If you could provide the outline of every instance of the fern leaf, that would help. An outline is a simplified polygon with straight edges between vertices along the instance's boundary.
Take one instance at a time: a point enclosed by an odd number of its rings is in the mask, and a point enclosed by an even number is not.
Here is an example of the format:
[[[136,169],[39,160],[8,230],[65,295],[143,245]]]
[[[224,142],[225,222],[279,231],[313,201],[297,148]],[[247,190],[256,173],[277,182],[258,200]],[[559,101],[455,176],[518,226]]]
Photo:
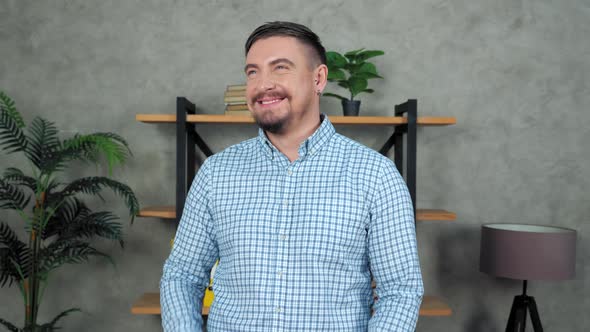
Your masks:
[[[115,265],[110,256],[90,246],[88,243],[80,241],[63,240],[59,240],[40,250],[40,273],[47,273],[52,270],[57,268],[64,264],[76,264],[86,262],[93,256],[100,256],[108,259],[111,264]]]
[[[48,332],[49,331],[54,331],[58,329],[59,329],[56,325],[57,322],[61,319],[73,312],[82,312],[82,310],[78,308],[72,308],[67,310],[66,310],[57,315],[51,322],[42,325],[42,328],[46,328]]]
[[[22,332],[21,329],[17,328],[16,326],[5,320],[0,318],[0,325],[2,325],[8,329],[8,331],[13,332]]]
[[[3,287],[8,281],[10,286],[14,281],[21,280],[28,269],[31,257],[30,250],[27,245],[18,239],[16,235],[7,224],[0,222],[0,249],[0,287]]]
[[[36,191],[36,180],[30,176],[26,176],[22,171],[16,168],[7,168],[4,173],[3,176],[5,180],[11,182],[12,184],[25,186],[29,188],[34,192]]]
[[[66,238],[85,238],[89,239],[95,237],[100,237],[112,240],[122,240],[122,228],[120,223],[111,221],[119,219],[118,217],[109,212],[97,212],[89,215],[84,218],[78,218],[72,223],[70,223],[60,236]]]
[[[6,181],[2,178],[0,178],[0,209],[4,209],[25,210],[31,199],[31,195],[27,195],[17,186],[10,183]]]
[[[57,204],[61,200],[61,206],[49,220],[43,232],[42,237],[44,240],[52,236],[63,234],[72,222],[73,223],[76,218],[84,218],[91,212],[84,203],[75,197],[67,197],[62,200],[62,196],[60,195],[49,194],[47,197],[48,204]]]
[[[23,119],[19,112],[16,109],[14,103],[4,92],[0,91],[0,147],[9,153],[25,151],[27,147],[27,140],[22,128],[25,127]]]
[[[57,163],[55,161],[58,156],[61,149],[61,144],[58,138],[58,130],[52,122],[43,119],[43,118],[38,117],[33,120],[29,128],[28,144],[25,153],[27,156],[39,170],[46,174],[53,172]]]
[[[89,161],[96,163],[101,155],[106,159],[109,173],[112,174],[113,167],[117,165],[123,164],[131,153],[127,143],[123,138],[118,135],[111,133],[96,133],[88,135],[75,135],[73,138],[65,140],[63,146],[63,154],[72,159],[79,159]]]
[[[128,208],[133,222],[133,218],[139,213],[139,204],[135,195],[131,189],[126,185],[106,177],[88,177],[84,178],[81,178],[72,182],[62,190],[62,195],[69,196],[79,193],[98,195],[103,188],[109,188],[122,197],[125,201],[126,205]]]

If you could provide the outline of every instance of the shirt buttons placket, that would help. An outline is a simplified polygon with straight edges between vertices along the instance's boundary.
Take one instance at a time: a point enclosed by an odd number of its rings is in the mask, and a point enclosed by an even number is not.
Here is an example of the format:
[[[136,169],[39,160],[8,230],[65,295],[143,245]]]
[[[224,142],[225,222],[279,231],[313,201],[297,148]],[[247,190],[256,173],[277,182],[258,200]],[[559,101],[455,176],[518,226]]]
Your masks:
[[[284,303],[287,297],[288,292],[287,287],[286,272],[288,271],[289,249],[289,238],[288,234],[291,226],[293,204],[292,199],[295,187],[295,180],[293,167],[297,164],[295,163],[285,168],[283,197],[281,201],[281,219],[278,225],[277,261],[275,275],[275,283],[277,287],[277,291],[273,300],[274,313],[277,318],[277,324],[282,325],[282,318],[285,314],[284,307]]]

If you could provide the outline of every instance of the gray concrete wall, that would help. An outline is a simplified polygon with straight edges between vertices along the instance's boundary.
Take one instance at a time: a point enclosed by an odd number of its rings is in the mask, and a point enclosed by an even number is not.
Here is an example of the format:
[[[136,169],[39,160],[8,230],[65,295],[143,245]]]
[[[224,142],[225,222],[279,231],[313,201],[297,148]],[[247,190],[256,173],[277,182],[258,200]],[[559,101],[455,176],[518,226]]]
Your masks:
[[[446,297],[455,312],[451,318],[420,318],[418,331],[503,331],[512,297],[520,291],[520,282],[490,277],[478,271],[480,224],[492,222],[516,222],[558,225],[578,229],[578,261],[575,280],[559,282],[530,282],[530,293],[536,296],[545,331],[584,331],[590,329],[588,295],[589,269],[588,260],[590,208],[590,40],[590,4],[587,0],[403,1],[49,1],[0,0],[0,89],[12,96],[27,120],[40,115],[55,122],[68,135],[77,132],[111,131],[127,137],[135,157],[114,175],[135,189],[142,204],[173,204],[175,143],[173,126],[137,123],[133,117],[138,113],[174,113],[176,96],[188,96],[206,113],[221,113],[224,86],[243,82],[243,45],[249,33],[263,21],[292,20],[308,25],[320,35],[327,49],[343,51],[359,47],[382,49],[387,53],[375,61],[385,80],[370,82],[377,93],[361,97],[364,115],[392,115],[393,105],[417,97],[421,115],[458,117],[457,126],[420,129],[418,144],[418,206],[450,209],[458,214],[456,222],[428,222],[417,225],[426,292]],[[127,246],[125,250],[105,241],[97,244],[116,258],[117,270],[99,259],[89,264],[67,267],[52,276],[41,315],[44,320],[73,305],[86,311],[64,319],[64,331],[161,331],[159,317],[130,315],[130,305],[144,291],[155,291],[175,228],[168,220],[140,219],[131,227],[124,218]],[[256,134],[253,126],[210,126],[202,128],[202,135],[215,151]],[[0,317],[21,323],[23,306],[16,287],[0,289]],[[367,127],[338,127],[342,133],[378,149],[389,131]],[[330,115],[341,114],[337,100],[322,100],[322,110]],[[104,169],[76,167],[66,177],[104,173]],[[125,209],[109,195],[105,207],[125,217]],[[19,158],[1,155],[0,166],[25,166]],[[1,218],[20,229],[22,222],[4,213]]]

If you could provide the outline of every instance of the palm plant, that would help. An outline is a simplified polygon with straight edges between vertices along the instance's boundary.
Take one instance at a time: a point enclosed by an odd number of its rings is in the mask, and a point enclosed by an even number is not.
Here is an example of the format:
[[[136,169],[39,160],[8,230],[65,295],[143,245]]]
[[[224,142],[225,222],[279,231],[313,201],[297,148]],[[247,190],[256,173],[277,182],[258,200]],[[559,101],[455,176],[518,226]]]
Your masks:
[[[58,177],[72,161],[82,161],[99,164],[101,156],[106,159],[109,177],[114,166],[122,164],[131,153],[125,139],[112,133],[77,134],[63,141],[58,138],[58,131],[53,123],[38,117],[26,127],[21,114],[17,111],[14,102],[0,90],[0,147],[7,153],[22,153],[30,163],[31,171],[30,176],[16,168],[7,168],[0,177],[0,209],[14,210],[23,221],[28,239],[27,243],[19,240],[15,232],[0,219],[0,287],[17,284],[24,300],[25,320],[23,329],[0,318],[0,324],[14,332],[53,331],[61,318],[80,309],[74,308],[65,310],[48,323],[37,324],[38,311],[50,274],[62,265],[86,262],[93,256],[104,257],[112,263],[111,257],[95,248],[89,242],[96,237],[118,241],[123,248],[122,230],[117,216],[107,211],[93,212],[79,196],[83,194],[96,195],[102,199],[101,190],[108,188],[120,196],[129,210],[132,223],[139,210],[139,205],[134,193],[129,187],[108,177],[98,176],[80,178],[67,183],[62,183]]]

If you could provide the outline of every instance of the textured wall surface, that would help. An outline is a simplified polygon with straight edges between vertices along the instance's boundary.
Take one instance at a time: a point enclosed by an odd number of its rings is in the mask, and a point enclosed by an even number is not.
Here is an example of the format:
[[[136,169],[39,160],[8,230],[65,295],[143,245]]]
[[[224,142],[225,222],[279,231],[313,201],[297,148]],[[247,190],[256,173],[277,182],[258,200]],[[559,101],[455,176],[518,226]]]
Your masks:
[[[492,222],[521,222],[566,226],[578,230],[578,251],[576,279],[562,282],[530,282],[530,293],[536,297],[545,331],[589,331],[589,286],[590,157],[590,3],[586,0],[551,1],[547,0],[311,1],[42,1],[0,0],[0,89],[11,95],[28,121],[39,115],[55,122],[67,135],[77,132],[113,131],[128,139],[135,157],[114,175],[134,189],[143,205],[174,203],[175,147],[173,126],[136,123],[136,113],[173,113],[176,96],[187,96],[205,113],[221,113],[224,86],[243,82],[243,45],[249,33],[261,23],[273,20],[290,20],[306,24],[319,34],[327,49],[344,51],[360,47],[383,49],[387,55],[374,60],[386,80],[370,82],[376,94],[362,96],[362,113],[368,115],[391,115],[394,104],[417,97],[421,115],[454,116],[459,120],[456,126],[418,129],[418,206],[451,209],[459,215],[455,222],[424,222],[417,227],[426,292],[446,298],[455,312],[451,318],[420,318],[417,331],[503,331],[513,296],[520,292],[520,282],[490,277],[478,271],[480,224]],[[107,241],[96,244],[114,256],[116,269],[100,259],[84,265],[68,266],[52,276],[41,312],[42,321],[69,307],[81,307],[85,312],[64,319],[64,331],[161,331],[159,316],[131,316],[130,305],[143,292],[156,290],[175,227],[169,220],[141,219],[129,226],[123,206],[109,194],[105,208],[122,215],[127,245],[124,251]],[[215,152],[256,134],[254,126],[203,126],[200,132]],[[0,289],[0,317],[15,322],[22,322],[22,302],[16,287]],[[371,147],[380,148],[390,130],[367,127],[337,127],[339,131]],[[19,157],[1,154],[0,167],[27,167]],[[103,168],[76,167],[64,177],[106,173]],[[322,110],[330,115],[341,114],[337,100],[322,100]],[[23,224],[12,215],[3,214],[0,218],[19,229]]]

